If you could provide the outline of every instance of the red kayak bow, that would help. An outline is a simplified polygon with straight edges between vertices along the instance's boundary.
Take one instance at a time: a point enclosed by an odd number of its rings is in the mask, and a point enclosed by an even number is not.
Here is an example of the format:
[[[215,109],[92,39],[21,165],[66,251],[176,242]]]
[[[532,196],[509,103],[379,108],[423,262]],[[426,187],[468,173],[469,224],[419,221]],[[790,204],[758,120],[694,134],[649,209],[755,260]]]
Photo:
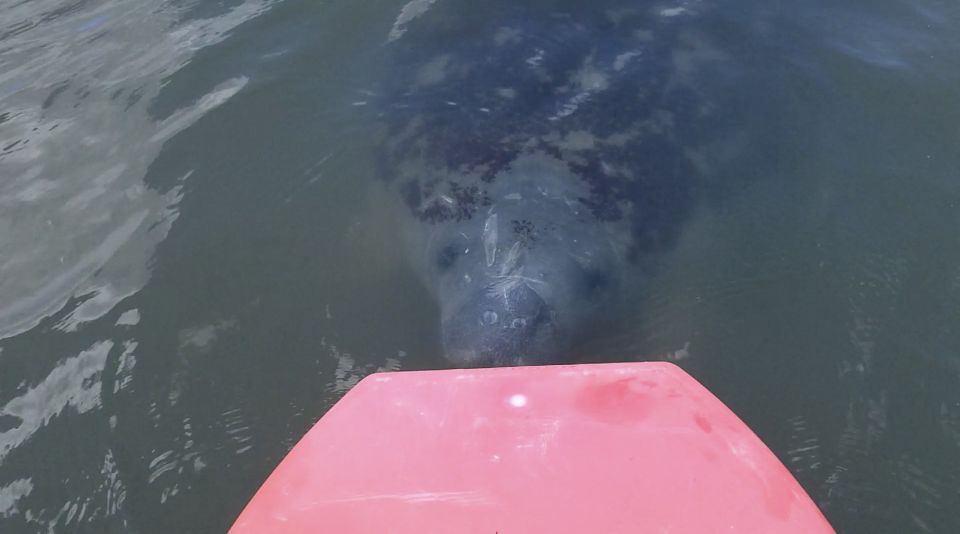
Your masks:
[[[561,366],[385,373],[368,376],[341,400],[304,437],[266,481],[234,524],[231,533],[434,534],[491,534],[704,533],[721,532],[818,534],[834,531],[790,473],[744,423],[693,378],[668,362]]]

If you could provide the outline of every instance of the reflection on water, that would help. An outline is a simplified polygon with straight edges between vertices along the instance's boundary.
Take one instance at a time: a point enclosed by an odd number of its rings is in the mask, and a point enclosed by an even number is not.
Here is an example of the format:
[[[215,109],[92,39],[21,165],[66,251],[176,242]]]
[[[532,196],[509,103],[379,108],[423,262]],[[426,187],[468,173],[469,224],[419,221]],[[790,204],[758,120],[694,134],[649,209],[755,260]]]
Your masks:
[[[212,18],[183,18],[189,7],[174,3],[100,2],[65,5],[61,2],[26,2],[4,7],[0,62],[0,340],[37,328],[48,338],[82,329],[84,324],[98,319],[145,285],[152,255],[176,219],[186,173],[173,186],[160,191],[143,183],[148,169],[167,141],[240,92],[248,80],[243,75],[215,81],[162,117],[150,110],[166,79],[188,64],[200,50],[224,40],[232,29],[268,9],[264,2],[243,2]],[[15,341],[0,349],[3,380],[0,386],[0,519],[11,518],[10,531],[73,530],[86,523],[96,530],[126,525],[122,508],[125,492],[113,450],[103,438],[108,428],[116,425],[116,417],[87,416],[102,410],[102,388],[109,383],[117,391],[129,383],[135,362],[136,341],[89,340],[79,339],[54,343],[30,343],[23,349]],[[116,326],[127,327],[138,322],[136,309],[124,312]],[[70,498],[57,497],[59,484],[66,484]]]
[[[198,50],[223,40],[228,30],[264,10],[262,3],[250,2],[217,19],[179,23],[176,5],[105,3],[88,8],[62,9],[60,2],[21,3],[7,13],[7,20],[18,20],[3,38],[5,66],[0,88],[4,106],[0,159],[7,180],[0,184],[0,227],[5,253],[0,268],[0,336],[10,336],[31,328],[43,317],[57,310],[73,295],[84,295],[86,300],[61,327],[68,329],[97,317],[144,285],[147,263],[156,243],[162,239],[175,217],[179,186],[163,193],[144,187],[144,175],[166,141],[235,94],[247,81],[243,78],[224,80],[220,86],[159,121],[148,112],[164,80],[189,61]]]
[[[22,2],[0,7],[0,532],[222,532],[272,467],[329,405],[369,372],[444,366],[437,341],[436,306],[412,272],[375,184],[377,75],[390,45],[416,39],[431,43],[422,23],[463,0],[234,2]],[[668,358],[690,370],[742,416],[777,453],[841,532],[954,532],[960,528],[960,329],[956,322],[960,293],[960,150],[960,32],[960,9],[941,1],[786,5],[734,1],[640,3],[672,24],[696,26],[707,52],[740,77],[733,95],[711,95],[726,103],[730,152],[716,187],[699,191],[677,243],[637,273],[630,307],[589,345],[593,360]],[[473,7],[494,22],[508,1]],[[529,4],[546,11],[564,0],[534,0]]]
[[[100,406],[100,394],[101,382],[95,378],[102,372],[108,353],[112,346],[112,342],[101,342],[75,357],[69,358],[53,370],[42,383],[28,389],[21,395],[10,400],[3,408],[3,414],[16,419],[12,428],[0,434],[0,462],[13,449],[26,440],[35,432],[68,407],[81,414]]]

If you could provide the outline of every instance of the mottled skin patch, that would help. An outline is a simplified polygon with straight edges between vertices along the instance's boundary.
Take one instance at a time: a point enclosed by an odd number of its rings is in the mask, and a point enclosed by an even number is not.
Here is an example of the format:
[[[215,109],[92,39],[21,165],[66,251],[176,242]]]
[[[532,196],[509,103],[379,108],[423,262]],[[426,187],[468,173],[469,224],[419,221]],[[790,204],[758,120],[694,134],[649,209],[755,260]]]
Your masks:
[[[408,180],[399,186],[399,191],[404,200],[418,219],[425,222],[436,223],[453,220],[460,221],[471,218],[479,208],[489,206],[493,203],[486,192],[476,185],[463,186],[452,180],[446,182],[443,192],[435,195],[438,186],[438,182],[427,182],[425,191],[417,180]]]
[[[681,38],[685,16],[664,17],[660,11],[618,1],[583,6],[572,2],[536,2],[494,14],[463,2],[442,2],[409,25],[405,36],[392,44],[390,83],[381,91],[386,96],[382,117],[390,132],[385,175],[390,179],[400,179],[405,201],[420,219],[434,223],[471,217],[491,202],[485,188],[521,154],[540,151],[568,163],[572,171],[589,185],[589,194],[579,199],[599,220],[614,221],[633,213],[638,248],[669,246],[691,205],[687,197],[696,189],[697,173],[681,148],[696,141],[695,129],[706,107],[694,87],[676,70],[675,57],[690,57]],[[415,159],[416,170],[405,165]]]
[[[518,240],[526,244],[532,245],[536,241],[537,235],[537,231],[533,223],[529,220],[523,219],[525,220],[511,220],[512,229]]]

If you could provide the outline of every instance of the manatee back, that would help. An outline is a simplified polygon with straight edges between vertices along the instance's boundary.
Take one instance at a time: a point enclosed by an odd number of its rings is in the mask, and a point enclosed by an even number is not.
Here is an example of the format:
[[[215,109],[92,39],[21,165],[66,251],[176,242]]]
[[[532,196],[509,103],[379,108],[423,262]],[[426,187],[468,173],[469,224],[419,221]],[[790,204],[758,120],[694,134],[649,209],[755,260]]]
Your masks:
[[[413,217],[427,224],[469,220],[491,207],[497,182],[515,175],[506,171],[525,155],[542,154],[562,162],[579,182],[576,200],[596,221],[623,222],[630,227],[632,253],[660,250],[673,243],[681,223],[690,212],[701,175],[694,163],[699,125],[711,111],[696,87],[697,37],[688,24],[691,13],[674,12],[622,2],[526,2],[522,5],[440,1],[387,44],[389,60],[380,92],[379,115],[388,135],[382,160],[385,178],[396,188]]]

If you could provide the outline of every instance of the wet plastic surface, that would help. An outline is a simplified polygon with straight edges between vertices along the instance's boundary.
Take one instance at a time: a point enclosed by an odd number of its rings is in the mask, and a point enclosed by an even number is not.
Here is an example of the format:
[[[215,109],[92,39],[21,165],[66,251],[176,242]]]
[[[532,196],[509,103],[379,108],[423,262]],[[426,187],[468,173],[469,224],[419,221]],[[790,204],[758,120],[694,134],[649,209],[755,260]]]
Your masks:
[[[666,362],[386,373],[372,375],[363,380],[320,420],[276,469],[236,521],[231,533],[482,533],[486,534],[667,532],[674,533],[735,532],[815,534],[834,531],[796,481],[764,444],[723,404],[680,368]]]

